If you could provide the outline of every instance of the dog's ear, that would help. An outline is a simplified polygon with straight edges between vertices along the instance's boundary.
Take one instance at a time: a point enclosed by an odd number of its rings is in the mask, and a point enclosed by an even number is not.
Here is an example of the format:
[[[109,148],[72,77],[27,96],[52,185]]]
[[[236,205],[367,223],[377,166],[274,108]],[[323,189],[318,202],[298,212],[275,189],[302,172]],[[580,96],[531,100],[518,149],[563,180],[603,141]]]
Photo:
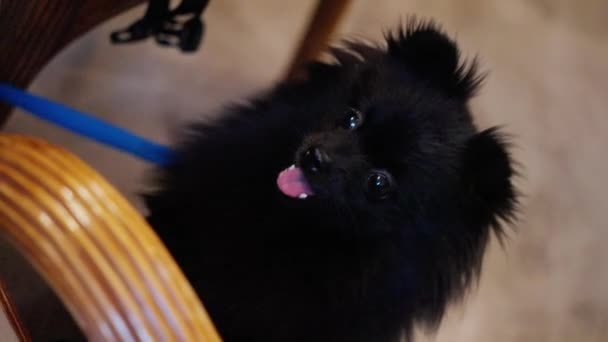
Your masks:
[[[464,175],[465,189],[474,201],[471,208],[476,216],[488,223],[496,225],[499,219],[510,222],[514,217],[517,204],[516,191],[512,182],[515,173],[512,162],[504,136],[495,127],[474,135],[468,142],[464,151]]]
[[[442,31],[437,24],[431,21],[421,21],[411,18],[407,25],[385,34],[387,45],[388,54],[398,59],[407,65],[409,71],[421,79],[429,82],[434,86],[441,89],[451,96],[459,97],[465,100],[474,95],[483,79],[483,75],[478,74],[477,62],[474,58],[471,62],[461,61],[460,52],[455,42]]]

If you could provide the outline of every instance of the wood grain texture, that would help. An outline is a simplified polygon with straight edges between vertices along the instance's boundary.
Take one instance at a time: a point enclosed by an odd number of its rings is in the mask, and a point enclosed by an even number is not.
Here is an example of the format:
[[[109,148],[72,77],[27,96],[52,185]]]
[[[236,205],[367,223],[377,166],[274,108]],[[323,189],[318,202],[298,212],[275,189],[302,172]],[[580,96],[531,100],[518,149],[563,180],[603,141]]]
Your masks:
[[[221,341],[204,308],[182,273],[162,243],[138,212],[106,181],[77,157],[44,141],[19,135],[0,134],[0,227],[38,270],[61,298],[89,340],[94,341]]]
[[[22,0],[0,0],[0,82],[5,82],[23,88],[27,87],[37,74],[51,59],[60,50],[73,40],[105,20],[140,3],[145,0]],[[10,111],[10,107],[4,104],[0,104],[0,128],[6,120]]]
[[[341,19],[345,14],[352,0],[318,0],[316,7],[305,32],[296,51],[287,73],[287,78],[300,77],[300,67],[307,62],[318,57],[321,52],[326,48]]]

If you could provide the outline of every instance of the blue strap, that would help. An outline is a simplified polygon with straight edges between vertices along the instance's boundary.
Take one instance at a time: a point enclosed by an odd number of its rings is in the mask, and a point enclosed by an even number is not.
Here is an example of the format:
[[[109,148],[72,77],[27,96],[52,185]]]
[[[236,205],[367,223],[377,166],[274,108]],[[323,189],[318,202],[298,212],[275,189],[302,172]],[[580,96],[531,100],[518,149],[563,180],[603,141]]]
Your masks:
[[[75,110],[68,107],[28,93],[0,82],[0,100],[17,107],[24,109],[39,118],[57,125],[73,132],[114,148],[126,152],[151,163],[163,165],[168,163],[173,152],[170,148],[147,140],[92,116]]]

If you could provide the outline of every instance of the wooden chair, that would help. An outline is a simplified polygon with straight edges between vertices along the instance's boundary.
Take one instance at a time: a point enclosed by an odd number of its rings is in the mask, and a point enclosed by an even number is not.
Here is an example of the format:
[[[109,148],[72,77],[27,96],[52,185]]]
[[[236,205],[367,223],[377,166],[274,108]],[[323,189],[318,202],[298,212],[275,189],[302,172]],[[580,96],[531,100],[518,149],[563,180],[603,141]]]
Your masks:
[[[92,341],[221,341],[202,304],[161,242],[144,220],[110,184],[78,158],[61,148],[32,137],[0,133],[0,232],[6,234],[59,296],[88,339]],[[53,56],[73,40],[107,19],[139,4],[145,0],[0,0],[0,81],[25,89]],[[295,77],[301,64],[316,56],[325,47],[350,0],[319,0],[308,27],[285,77]],[[0,307],[9,319],[18,340],[28,341],[28,333],[20,322],[0,279]],[[0,102],[0,129],[8,117],[11,108]]]

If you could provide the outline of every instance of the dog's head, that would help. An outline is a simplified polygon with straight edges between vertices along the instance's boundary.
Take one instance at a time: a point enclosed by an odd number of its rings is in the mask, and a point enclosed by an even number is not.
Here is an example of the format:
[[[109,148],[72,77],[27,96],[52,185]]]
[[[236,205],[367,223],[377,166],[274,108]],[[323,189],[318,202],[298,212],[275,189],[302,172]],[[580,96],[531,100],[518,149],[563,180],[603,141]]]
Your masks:
[[[326,210],[330,215],[321,215],[325,220],[333,215],[348,238],[361,236],[367,249],[376,246],[399,259],[399,270],[387,282],[393,284],[408,284],[408,288],[390,288],[388,298],[404,297],[412,306],[412,316],[425,323],[438,324],[448,301],[461,296],[479,273],[486,244],[491,231],[501,234],[500,220],[511,220],[517,201],[512,179],[515,171],[503,137],[496,128],[480,131],[474,125],[468,103],[482,82],[475,62],[462,61],[456,44],[433,24],[411,21],[407,27],[386,35],[386,46],[371,46],[354,42],[346,43],[346,48],[333,49],[336,65],[313,63],[309,69],[309,78],[297,92],[304,92],[309,102],[302,105],[307,112],[314,112],[318,118],[317,124],[307,128],[293,156],[293,165],[280,173],[277,179],[278,188],[296,203],[308,203],[318,210]]]
[[[411,21],[407,27],[386,35],[386,46],[372,46],[356,42],[346,42],[344,47],[332,49],[336,64],[313,63],[309,68],[308,88],[316,99],[308,104],[307,110],[317,112],[318,121],[305,135],[293,157],[293,165],[280,173],[277,180],[279,190],[295,200],[327,202],[352,218],[353,223],[374,228],[372,233],[404,229],[403,222],[422,223],[428,227],[446,222],[458,226],[490,226],[499,218],[508,218],[513,208],[514,192],[511,181],[513,171],[508,151],[496,128],[480,132],[474,127],[468,105],[483,78],[478,74],[476,63],[463,61],[455,43],[433,24]]]

